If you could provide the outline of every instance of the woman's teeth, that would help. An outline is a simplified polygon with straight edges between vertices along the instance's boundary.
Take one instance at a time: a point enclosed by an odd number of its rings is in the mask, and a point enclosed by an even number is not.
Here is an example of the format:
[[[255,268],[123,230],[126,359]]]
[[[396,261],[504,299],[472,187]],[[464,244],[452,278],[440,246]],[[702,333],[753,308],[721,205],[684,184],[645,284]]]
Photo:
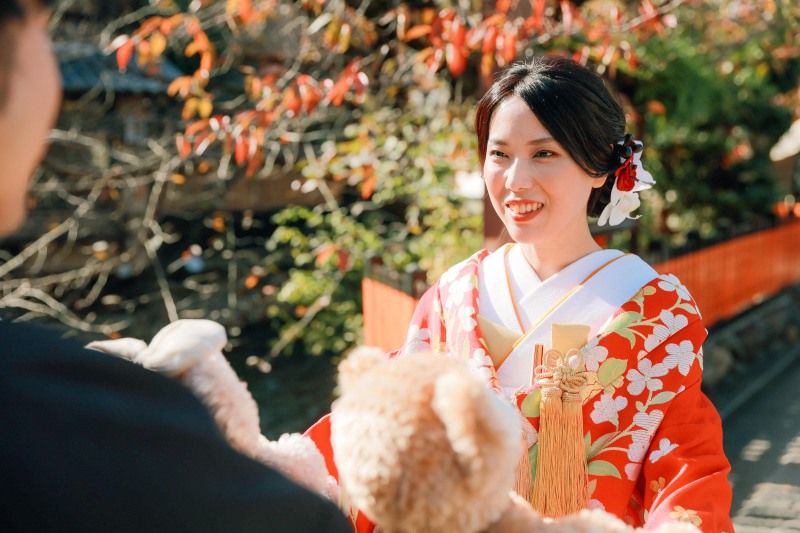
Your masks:
[[[532,211],[536,211],[542,208],[544,204],[536,202],[538,203],[514,204],[509,204],[508,208],[513,212],[519,214],[524,214]]]

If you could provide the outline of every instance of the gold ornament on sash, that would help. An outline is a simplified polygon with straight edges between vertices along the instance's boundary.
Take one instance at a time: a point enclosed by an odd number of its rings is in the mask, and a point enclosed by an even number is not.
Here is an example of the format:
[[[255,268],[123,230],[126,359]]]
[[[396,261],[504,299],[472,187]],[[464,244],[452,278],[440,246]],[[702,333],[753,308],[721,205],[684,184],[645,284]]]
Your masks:
[[[586,507],[588,474],[583,437],[583,416],[581,392],[587,381],[585,374],[583,356],[579,350],[572,349],[564,353],[552,348],[536,359],[535,382],[541,389],[539,435],[536,474],[530,496],[531,505],[544,516],[557,517],[576,512]]]

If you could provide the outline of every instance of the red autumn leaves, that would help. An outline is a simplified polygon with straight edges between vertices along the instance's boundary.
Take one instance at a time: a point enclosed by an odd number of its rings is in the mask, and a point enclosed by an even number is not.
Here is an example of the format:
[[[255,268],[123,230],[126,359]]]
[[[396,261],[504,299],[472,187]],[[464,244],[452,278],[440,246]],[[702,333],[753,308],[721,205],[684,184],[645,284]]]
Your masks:
[[[506,14],[510,6],[510,1],[502,0],[497,3],[495,14],[485,19],[477,26],[468,27],[465,17],[451,8],[444,9],[438,12],[432,8],[421,10],[419,23],[407,29],[398,27],[398,35],[402,40],[409,42],[424,38],[428,46],[420,52],[430,70],[437,71],[444,64],[454,77],[460,77],[466,69],[469,57],[476,52],[481,53],[481,76],[489,77],[495,65],[504,65],[510,63],[517,56],[519,39],[530,34],[525,25],[510,21]],[[544,10],[537,14],[540,20]],[[538,24],[528,23],[531,28]],[[544,1],[533,0],[544,5]],[[536,13],[530,18],[535,19]]]
[[[336,79],[317,80],[307,74],[299,74],[287,83],[279,81],[285,72],[269,72],[260,75],[253,69],[245,68],[245,93],[254,104],[251,109],[228,115],[212,115],[214,110],[212,96],[206,89],[215,62],[216,50],[195,16],[177,15],[169,18],[155,17],[148,19],[130,36],[119,36],[108,48],[115,51],[119,68],[124,71],[136,50],[139,65],[156,61],[166,48],[168,36],[178,27],[182,27],[190,39],[183,52],[188,57],[199,55],[198,67],[192,74],[179,77],[172,81],[167,90],[168,95],[183,97],[182,119],[189,121],[195,118],[175,140],[181,158],[203,154],[213,143],[220,142],[224,152],[232,155],[237,165],[244,165],[248,176],[253,176],[264,163],[263,147],[266,139],[266,129],[280,116],[291,118],[311,115],[322,105],[341,106],[352,92],[357,100],[365,93],[369,79],[361,70],[361,61],[357,59],[350,62]],[[279,136],[279,142],[287,143],[295,140],[293,134],[285,133]],[[237,18],[242,18],[250,10],[237,12]]]
[[[244,67],[246,109],[225,115],[219,113],[207,86],[218,64],[217,51],[203,26],[220,22],[200,22],[200,13],[211,1],[203,0],[199,12],[147,18],[133,34],[117,37],[108,48],[115,53],[120,69],[125,69],[135,54],[139,65],[152,64],[164,53],[170,41],[185,43],[183,55],[197,58],[197,68],[192,74],[177,78],[169,86],[167,94],[183,98],[182,118],[188,122],[186,129],[176,140],[180,156],[201,155],[211,145],[219,142],[226,153],[251,176],[264,165],[264,152],[271,139],[286,144],[300,141],[300,134],[290,131],[272,131],[280,118],[296,119],[311,116],[328,106],[339,107],[348,102],[358,105],[367,93],[369,81],[364,65],[375,68],[375,56],[353,56],[344,69],[328,78],[276,64],[258,68]],[[490,15],[429,7],[415,10],[404,5],[389,11],[374,22],[362,12],[346,5],[330,4],[325,0],[303,0],[302,7],[308,16],[307,39],[313,39],[321,31],[322,48],[340,56],[349,51],[374,49],[378,41],[389,44],[381,49],[400,51],[397,55],[425,65],[430,76],[445,68],[454,78],[464,75],[473,56],[479,55],[479,74],[487,82],[499,68],[513,62],[523,48],[535,47],[557,36],[585,32],[588,43],[575,53],[585,60],[591,56],[613,69],[614,59],[625,55],[633,63],[635,56],[626,42],[618,43],[611,37],[614,28],[620,28],[624,17],[620,11],[605,18],[584,19],[584,12],[568,0],[532,0],[526,16],[508,12],[517,2],[497,0]],[[225,22],[233,33],[266,20],[276,8],[276,3],[261,4],[248,0],[225,0]],[[657,31],[661,16],[650,0],[640,0],[639,20],[631,21],[631,29]],[[378,35],[387,29],[395,35]]]
[[[216,58],[215,49],[197,17],[192,15],[178,14],[168,17],[157,16],[146,19],[132,35],[119,35],[108,47],[108,51],[116,51],[116,58],[120,70],[126,70],[135,51],[138,65],[143,66],[155,64],[167,48],[168,38],[178,30],[183,30],[190,40],[183,50],[186,57],[198,56],[198,65],[192,76],[180,76],[169,85],[167,93],[172,96],[180,95],[185,101],[182,113],[183,120],[189,120],[197,116],[208,119],[213,109],[212,96],[204,90],[210,78]]]

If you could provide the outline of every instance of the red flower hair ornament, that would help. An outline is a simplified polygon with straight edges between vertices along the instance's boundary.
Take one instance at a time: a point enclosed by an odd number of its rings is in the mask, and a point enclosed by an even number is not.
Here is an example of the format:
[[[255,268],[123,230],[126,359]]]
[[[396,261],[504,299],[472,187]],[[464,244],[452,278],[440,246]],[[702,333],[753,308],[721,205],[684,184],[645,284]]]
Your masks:
[[[641,154],[644,146],[640,141],[634,140],[632,133],[627,135],[613,147],[613,154],[619,158],[620,167],[614,172],[615,179],[611,194],[610,202],[601,213],[597,223],[600,227],[607,223],[613,226],[621,223],[627,219],[637,219],[641,215],[631,216],[632,212],[640,206],[639,191],[650,189],[655,182],[651,174],[641,166]]]

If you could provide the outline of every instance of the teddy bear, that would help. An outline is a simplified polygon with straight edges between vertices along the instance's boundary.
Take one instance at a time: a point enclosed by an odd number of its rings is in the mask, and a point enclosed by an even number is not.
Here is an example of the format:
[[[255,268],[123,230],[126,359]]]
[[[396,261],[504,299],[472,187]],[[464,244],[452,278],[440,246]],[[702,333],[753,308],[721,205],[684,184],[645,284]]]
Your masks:
[[[280,472],[290,479],[334,501],[338,501],[338,485],[333,477],[327,474],[323,457],[311,439],[297,433],[282,434],[277,441],[271,441],[261,434],[258,407],[247,387],[237,376],[222,352],[228,341],[224,327],[210,320],[182,319],[169,324],[158,332],[149,345],[140,339],[128,338],[90,342],[87,346],[131,361],[180,381],[192,391],[207,407],[221,431],[231,445],[240,452]]]
[[[476,371],[459,360],[419,353],[389,360],[378,350],[359,349],[339,365],[338,381],[341,395],[333,404],[331,419],[331,443],[342,489],[353,506],[363,512],[385,533],[503,533],[542,532],[575,533],[604,532],[630,533],[636,531],[611,514],[597,510],[587,510],[557,519],[545,518],[535,512],[528,502],[513,491],[516,466],[523,450],[519,411],[487,387]],[[662,533],[690,533],[700,531],[690,523],[664,524],[656,530]]]
[[[392,533],[590,533],[631,533],[635,530],[607,512],[586,510],[560,519],[543,518],[527,502],[513,491],[516,462],[523,450],[518,410],[487,388],[475,372],[461,361],[420,353],[389,360],[380,350],[364,347],[355,350],[340,364],[338,379],[341,395],[332,405],[331,440],[340,482],[329,475],[324,458],[310,437],[289,433],[272,442],[260,433],[258,408],[244,383],[240,381],[222,353],[228,339],[222,326],[209,320],[182,320],[174,321],[157,333],[149,344],[133,338],[91,342],[88,347],[116,355],[173,378],[184,384],[205,404],[230,444],[242,453],[272,467],[294,481],[342,505],[345,510],[357,508],[378,524],[375,532]],[[658,533],[698,533],[693,525],[674,523],[657,528]]]

